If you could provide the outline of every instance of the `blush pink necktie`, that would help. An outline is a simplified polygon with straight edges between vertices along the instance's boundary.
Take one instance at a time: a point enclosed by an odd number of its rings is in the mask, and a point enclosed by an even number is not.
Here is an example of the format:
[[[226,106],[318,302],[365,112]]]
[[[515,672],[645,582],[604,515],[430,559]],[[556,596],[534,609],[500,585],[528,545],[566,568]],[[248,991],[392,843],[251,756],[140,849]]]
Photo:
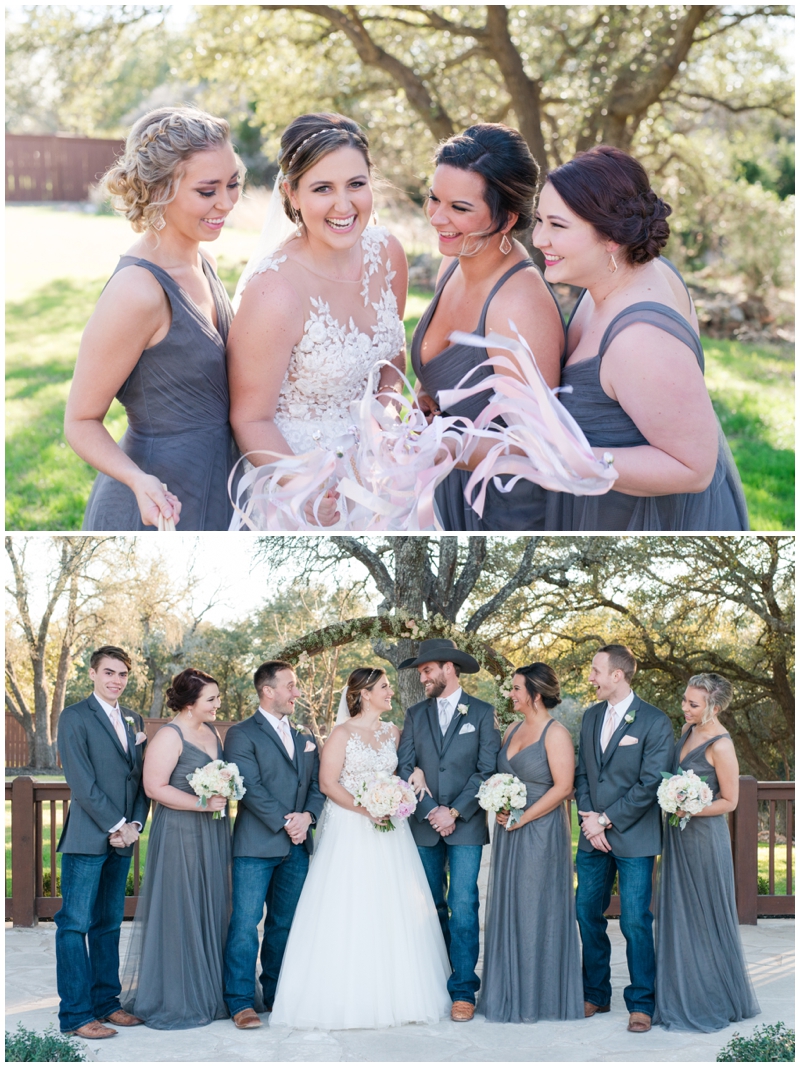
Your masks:
[[[601,737],[601,749],[604,753],[614,732],[615,726],[614,706],[609,703],[607,709]]]
[[[114,713],[112,717],[112,723],[122,746],[124,751],[127,752],[128,746],[127,734],[122,721],[121,713],[119,709],[114,709]]]

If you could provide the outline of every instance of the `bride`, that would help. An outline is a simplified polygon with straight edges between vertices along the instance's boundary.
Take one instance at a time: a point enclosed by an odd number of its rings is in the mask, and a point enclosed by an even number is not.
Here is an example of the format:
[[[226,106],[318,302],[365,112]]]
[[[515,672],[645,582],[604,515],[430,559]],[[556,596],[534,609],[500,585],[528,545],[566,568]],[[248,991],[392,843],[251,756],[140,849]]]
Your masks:
[[[364,808],[355,806],[354,792],[364,775],[379,772],[393,773],[397,764],[398,728],[380,718],[391,709],[392,688],[383,669],[358,668],[351,674],[341,703],[338,723],[322,750],[319,786],[328,797],[318,831],[314,858],[295,914],[278,983],[270,1024],[305,1029],[380,1028],[414,1022],[432,1024],[450,1011],[450,998],[446,985],[450,967],[435,907],[407,820],[399,820],[394,830],[380,833]]]
[[[372,167],[366,136],[354,121],[335,113],[301,115],[288,126],[281,137],[280,167],[260,246],[246,267],[236,293],[242,297],[229,335],[227,352],[231,402],[230,419],[238,445],[256,467],[277,457],[331,448],[338,439],[347,435],[353,419],[349,406],[363,397],[370,370],[381,360],[391,361],[403,373],[406,367],[402,320],[407,290],[407,261],[399,243],[385,228],[369,224],[373,216]],[[338,520],[335,495],[329,491],[319,507],[317,521],[327,526]],[[402,381],[389,365],[380,372],[379,391],[397,389]],[[269,528],[263,514],[261,528]]]

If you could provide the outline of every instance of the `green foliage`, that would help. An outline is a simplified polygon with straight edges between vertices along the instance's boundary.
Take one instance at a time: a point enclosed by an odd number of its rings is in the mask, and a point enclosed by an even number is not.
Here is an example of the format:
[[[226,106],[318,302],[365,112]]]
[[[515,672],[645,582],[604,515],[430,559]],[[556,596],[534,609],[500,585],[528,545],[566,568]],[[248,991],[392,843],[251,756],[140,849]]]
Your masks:
[[[758,895],[769,895],[769,883],[768,878],[759,875],[757,879],[758,887]]]
[[[716,1058],[716,1062],[793,1062],[795,1058],[795,1030],[787,1028],[782,1021],[775,1024],[757,1026],[749,1038],[742,1037],[736,1031],[729,1043],[721,1049]]]
[[[16,1032],[5,1031],[5,1062],[86,1062],[85,1047],[76,1039],[59,1034],[51,1024],[43,1034],[28,1030],[19,1022]]]

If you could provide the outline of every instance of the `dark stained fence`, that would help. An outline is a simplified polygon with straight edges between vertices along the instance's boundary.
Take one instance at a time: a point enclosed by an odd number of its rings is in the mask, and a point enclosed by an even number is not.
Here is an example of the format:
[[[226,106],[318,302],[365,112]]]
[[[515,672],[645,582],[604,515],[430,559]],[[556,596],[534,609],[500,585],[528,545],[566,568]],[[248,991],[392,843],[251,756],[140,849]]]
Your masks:
[[[84,201],[88,199],[90,186],[96,183],[114,160],[124,149],[124,142],[116,139],[85,138],[61,134],[49,135],[24,135],[7,133],[5,139],[6,167],[6,202]]]

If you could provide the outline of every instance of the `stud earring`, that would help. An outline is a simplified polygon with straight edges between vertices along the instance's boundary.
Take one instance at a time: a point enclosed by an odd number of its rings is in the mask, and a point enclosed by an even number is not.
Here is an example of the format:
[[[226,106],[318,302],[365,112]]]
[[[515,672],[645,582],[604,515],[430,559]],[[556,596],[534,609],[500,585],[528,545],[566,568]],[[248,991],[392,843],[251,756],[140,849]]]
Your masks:
[[[609,273],[616,273],[618,267],[617,263],[613,254],[611,254],[610,258],[610,262],[608,268]]]
[[[507,233],[504,233],[499,247],[502,254],[504,255],[508,255],[512,249],[513,246],[511,241],[510,241]]]
[[[293,211],[293,219],[296,227],[295,234],[296,237],[302,237],[303,222],[299,211],[295,208]]]

